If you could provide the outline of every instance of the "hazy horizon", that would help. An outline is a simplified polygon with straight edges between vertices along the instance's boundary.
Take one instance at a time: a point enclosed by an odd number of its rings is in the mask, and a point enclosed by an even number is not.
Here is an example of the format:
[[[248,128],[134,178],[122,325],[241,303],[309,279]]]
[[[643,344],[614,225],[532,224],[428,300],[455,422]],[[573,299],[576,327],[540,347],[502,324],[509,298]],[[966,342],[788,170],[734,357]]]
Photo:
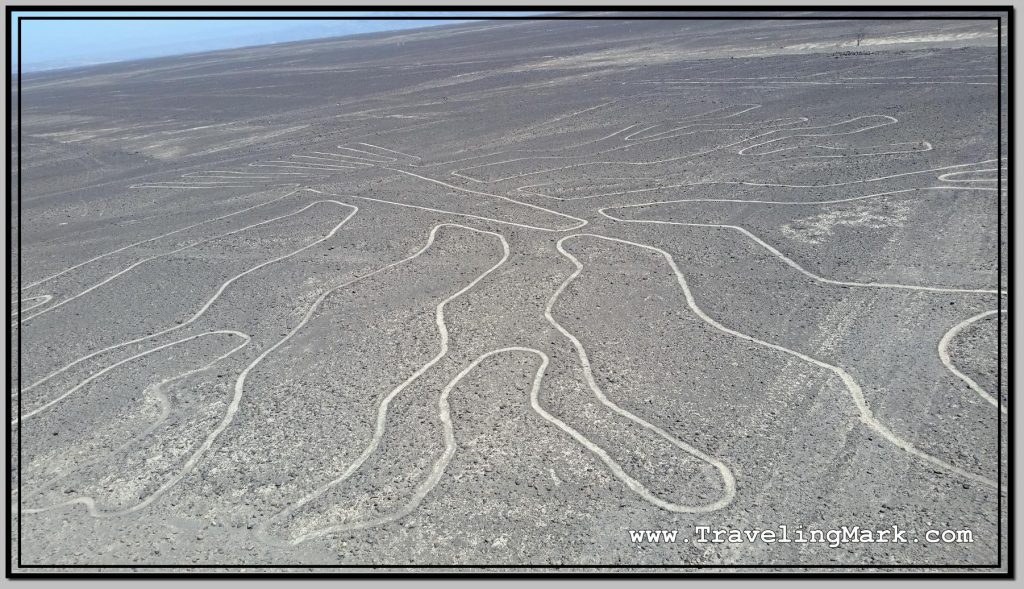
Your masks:
[[[518,13],[491,11],[416,12],[415,16],[439,17],[431,20],[411,20],[387,18],[409,14],[402,12],[346,12],[332,11],[276,13],[259,11],[244,13],[209,12],[205,13],[182,11],[164,14],[196,18],[184,20],[82,20],[75,17],[96,16],[96,12],[74,11],[63,13],[21,11],[13,13],[12,44],[17,52],[17,19],[28,17],[61,17],[67,20],[27,20],[22,23],[21,67],[24,74],[112,63],[317,39],[341,37],[368,33],[423,28],[483,19],[494,16],[515,14],[532,15],[540,12]],[[213,20],[218,16],[288,16],[313,17],[336,16],[338,20]],[[125,11],[102,14],[111,17],[146,17],[147,13]],[[381,20],[351,20],[355,16],[382,17]],[[98,38],[105,40],[101,45],[94,41]]]

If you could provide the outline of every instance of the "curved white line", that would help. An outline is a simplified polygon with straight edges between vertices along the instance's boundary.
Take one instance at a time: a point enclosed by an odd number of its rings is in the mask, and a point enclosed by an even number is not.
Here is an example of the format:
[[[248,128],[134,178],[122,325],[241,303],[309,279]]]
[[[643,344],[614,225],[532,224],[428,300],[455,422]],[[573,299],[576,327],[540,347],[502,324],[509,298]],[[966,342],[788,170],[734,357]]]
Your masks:
[[[421,255],[431,247],[440,228],[446,226],[457,227],[478,233],[496,236],[501,242],[503,254],[499,261],[464,287],[438,304],[435,311],[435,322],[440,338],[440,349],[436,355],[385,396],[378,406],[374,433],[369,443],[353,463],[340,475],[302,498],[261,525],[259,533],[265,536],[264,530],[274,519],[287,516],[347,479],[364,464],[377,448],[384,433],[388,409],[394,398],[447,355],[449,338],[444,312],[445,305],[467,292],[506,262],[510,254],[509,244],[501,234],[456,224],[446,223],[435,226],[431,231],[426,245],[412,256],[383,268],[379,272],[396,265],[405,263]],[[289,339],[306,323],[323,300],[335,290],[346,285],[342,285],[326,292],[314,302],[300,323],[284,338],[268,349],[242,372],[236,384],[236,397],[240,398],[247,375],[255,366],[280,345]]]
[[[724,326],[705,313],[697,304],[683,274],[676,264],[672,255],[666,251],[656,247],[626,240],[593,234],[576,234],[560,239],[557,245],[559,251],[581,266],[571,255],[562,248],[562,243],[570,238],[589,237],[630,245],[658,253],[665,259],[674,273],[678,283],[682,289],[689,307],[699,318],[719,331],[764,347],[780,351],[827,370],[840,377],[859,412],[861,422],[899,448],[922,460],[949,472],[996,489],[1006,489],[993,480],[962,469],[920,450],[909,442],[900,438],[875,418],[863,394],[862,389],[849,373],[840,367],[821,361],[802,353],[780,345],[767,342]]]
[[[425,164],[407,164],[413,167],[422,168],[436,167],[505,153],[518,152],[542,152],[579,147],[613,137],[623,131],[617,131],[610,135],[597,140],[587,141],[575,145],[553,148],[520,149],[506,150],[479,155],[451,159],[444,161]],[[522,128],[518,133],[525,133],[580,114],[607,106],[619,102],[619,99],[600,104],[568,114]],[[449,155],[459,154],[493,145],[496,141],[490,141],[481,146],[459,150]],[[391,150],[387,150],[408,157],[423,160],[418,156],[414,156]],[[380,149],[387,149],[376,146],[371,146]],[[365,145],[371,144],[361,143]]]
[[[642,131],[636,131],[621,140],[636,144],[672,138],[693,133],[684,133],[668,137],[671,133],[695,126],[713,124],[719,121],[737,116],[761,107],[759,104],[743,104],[720,108],[674,121],[676,125],[689,124],[664,131],[643,139],[633,139],[634,136]],[[539,153],[577,149],[604,141],[623,134],[640,125],[633,124],[600,138],[552,148],[521,148],[487,153],[425,164],[405,163],[409,166],[419,168],[430,168],[505,154],[521,153],[526,154]],[[580,159],[631,147],[632,146],[628,144],[584,155],[525,157],[464,168],[463,170],[512,162],[524,159]],[[807,121],[807,117],[793,117],[757,122],[761,124],[780,124],[784,125]],[[370,144],[360,144],[419,160],[423,158]],[[611,104],[619,101],[613,101],[555,119],[549,123]],[[712,117],[707,115],[742,107],[748,107],[724,116]],[[486,182],[456,171],[451,174],[478,183]],[[731,128],[710,130],[745,130]],[[660,125],[654,125],[646,128],[650,129]]]
[[[717,128],[681,133],[669,136],[657,136],[641,140],[630,140],[631,135],[653,128],[648,127],[622,139],[633,142],[586,154],[575,155],[525,156],[467,167],[451,172],[452,175],[477,183],[494,183],[537,174],[562,170],[585,165],[598,164],[649,165],[676,161],[708,154],[719,149],[736,145],[745,141],[787,129],[773,129],[721,146],[715,147],[708,151],[654,161],[638,162],[619,161],[581,162],[562,167],[523,173],[487,180],[472,176],[465,172],[479,168],[491,167],[523,161],[560,160],[580,160],[631,148],[641,144],[705,132],[720,131],[760,131],[748,127],[723,129]],[[792,123],[785,119],[774,119],[752,123],[766,126],[770,123],[784,126]],[[604,139],[612,137],[637,125],[632,125]],[[799,117],[796,122],[806,122],[807,118]],[[509,152],[499,152],[495,155]]]
[[[600,403],[614,412],[655,433],[670,443],[687,453],[715,467],[719,472],[723,482],[723,496],[712,504],[691,506],[666,501],[656,496],[637,480],[629,476],[604,453],[588,447],[604,461],[618,478],[644,499],[652,504],[669,511],[688,513],[703,513],[717,510],[729,504],[735,496],[736,490],[734,476],[728,466],[719,460],[684,442],[661,428],[622,408],[609,399],[595,380],[589,359],[583,344],[554,318],[552,310],[558,299],[565,290],[581,273],[584,266],[580,261],[565,250],[562,244],[568,239],[592,234],[575,234],[561,238],[556,244],[556,249],[574,264],[575,269],[570,276],[566,278],[547,302],[544,313],[547,321],[572,343],[576,351],[588,385]]]
[[[874,129],[894,124],[898,122],[897,118],[886,115],[865,115],[825,127],[833,127],[856,121],[864,118],[877,117],[881,117],[889,121],[854,129],[850,131],[825,133],[807,134],[798,133],[777,138],[748,146],[737,151],[737,155],[762,155],[774,153],[771,151],[760,154],[748,154],[747,151],[765,145],[797,137],[806,138],[816,138],[855,134]]]
[[[991,310],[973,316],[957,324],[944,334],[938,345],[938,352],[940,359],[948,370],[964,382],[981,397],[1000,410],[1003,414],[1007,414],[1007,407],[986,391],[974,380],[956,368],[952,361],[948,351],[948,346],[956,335],[966,327],[981,319],[1000,312],[1006,313],[1006,310]]]
[[[971,289],[898,284],[894,283],[841,281],[823,277],[809,271],[774,247],[743,227],[732,225],[720,224],[687,223],[656,220],[624,219],[612,216],[604,211],[614,208],[624,208],[641,205],[628,205],[621,207],[607,207],[598,210],[599,214],[613,221],[628,223],[645,223],[692,227],[702,227],[733,230],[738,231],[780,259],[787,265],[808,277],[820,282],[840,286],[905,289],[909,290],[933,292],[994,294],[1006,294],[1006,291],[999,291],[995,289]],[[822,204],[820,203],[803,203],[752,201],[763,204]],[[877,196],[904,192],[917,189],[909,189],[890,193],[883,193],[867,196]],[[856,197],[832,202],[843,202],[862,199],[868,197]],[[728,202],[744,202],[742,201],[724,201]]]
[[[110,251],[75,265],[55,274],[51,275],[22,287],[23,290],[42,284],[78,268],[89,264],[103,258],[143,244],[147,243],[209,223],[217,221],[265,206],[272,204],[294,194],[300,190],[297,189],[282,196],[258,205],[251,206],[229,214],[214,218],[144,240]]]
[[[1000,168],[989,168],[945,173],[937,177],[939,181],[950,182],[988,182],[993,183],[998,181],[998,177],[994,177],[975,179],[954,179],[953,176],[958,176],[966,174],[973,174],[985,172],[1006,172],[1007,168],[1004,167]]]
[[[828,188],[880,181],[900,177],[950,169],[984,164],[996,161],[997,160],[986,160],[980,162],[961,164],[884,176],[846,182],[810,185],[803,185],[763,183],[743,181],[697,182],[666,185],[656,187],[612,192],[573,198],[565,198],[548,195],[528,190],[534,188],[556,184],[553,182],[528,185],[516,189],[522,192],[555,200],[568,201],[655,191],[684,187],[707,185],[741,185],[763,187],[801,188]],[[636,180],[636,178],[619,178],[625,180]],[[662,202],[683,202],[681,201],[658,201]],[[638,205],[623,205],[627,206],[640,206]]]
[[[174,250],[145,258],[134,263],[90,287],[41,311],[22,319],[22,323],[52,311],[106,284],[137,267],[153,260],[175,254],[203,244],[286,218],[297,215],[318,204],[331,203],[349,207],[353,206],[329,199],[328,201],[316,201],[296,211],[209,238],[178,248]]]
[[[893,155],[928,152],[933,150],[933,146],[929,141],[912,142],[911,143],[924,145],[924,149],[916,149],[885,151],[879,151],[863,153],[832,155],[796,156],[786,157],[770,160],[761,160],[754,162],[748,162],[742,165],[753,166],[758,166],[775,163],[783,163],[795,160],[826,159],[848,159],[879,156],[886,155]],[[792,149],[800,149],[797,147],[783,148],[776,151],[786,151]],[[887,146],[869,146],[873,148],[883,148]],[[846,149],[844,148],[826,148],[829,149]],[[905,143],[899,143],[891,145],[902,145]]]
[[[598,139],[584,141],[569,145],[552,148],[527,148],[506,150],[440,162],[436,162],[422,166],[418,165],[415,167],[433,167],[503,154],[520,153],[528,154],[577,149],[616,137],[640,126],[640,124],[633,124]],[[761,107],[761,104],[743,104],[734,106],[718,108],[676,122],[680,123],[689,121],[695,124],[710,124],[701,120],[713,122],[739,115]],[[581,155],[553,156],[528,156],[463,168],[461,171],[524,160],[541,159],[579,159],[629,148],[633,145],[626,144],[592,153]],[[749,107],[732,114],[720,117],[712,117],[702,118],[710,114],[728,109],[743,106]],[[634,140],[630,137],[643,131],[636,131],[622,138],[623,141],[636,141],[635,145],[664,138],[664,137]],[[451,174],[478,183],[487,183],[468,175],[463,175],[457,170]],[[779,122],[787,119],[773,119],[768,121],[762,121],[761,124]],[[795,117],[800,123],[809,120],[804,117]],[[645,129],[650,129],[659,125],[652,125]],[[492,182],[502,181],[508,178],[502,178]],[[673,132],[667,131],[661,134]]]
[[[204,442],[190,457],[180,471],[140,502],[127,509],[116,511],[102,511],[96,508],[95,500],[91,497],[78,497],[56,504],[40,508],[22,509],[21,513],[30,514],[39,513],[75,504],[83,504],[91,517],[104,518],[122,515],[140,510],[148,506],[181,480],[192,470],[212,444],[212,442],[230,420],[226,418],[207,438]],[[251,338],[246,334],[231,330],[216,330],[197,335],[152,349],[146,352],[121,361],[97,373],[76,387],[77,389],[93,378],[127,361],[170,346],[213,333],[224,333],[242,337],[246,340],[241,344],[204,367],[189,372],[179,376],[174,379],[206,370],[246,346]],[[157,386],[161,386],[169,381],[164,381]],[[72,389],[66,396],[76,389]]]
[[[695,134],[719,131],[756,131],[764,129],[751,128],[749,124],[735,123],[731,126],[711,126],[715,123],[696,123],[687,125],[675,127],[668,130],[655,133],[634,140],[634,136],[639,135],[662,125],[654,125],[633,133],[622,138],[625,141],[634,141],[638,144],[673,139]],[[761,121],[757,123],[768,127],[777,125],[782,126],[808,121],[807,117],[793,117]],[[606,150],[598,153],[606,153],[614,150]]]
[[[12,426],[24,421],[46,410],[79,390],[104,374],[126,363],[163,349],[195,339],[210,334],[225,334],[236,335],[245,339],[243,346],[250,340],[248,335],[232,330],[214,330],[158,346],[128,357],[106,367],[94,373],[61,395],[38,407],[14,419],[10,422]],[[218,358],[218,361],[232,354],[242,347],[238,347],[225,356]]]
[[[711,198],[677,199],[662,201],[658,201],[603,207],[598,211],[616,209],[635,208],[668,204],[699,202],[730,203],[805,206],[811,206],[852,202],[873,198],[913,192],[920,190],[971,190],[992,191],[996,189],[979,187],[939,186],[921,187],[895,190],[845,198],[810,201],[782,201],[747,199],[721,199]]]
[[[923,145],[923,149],[916,149],[885,151],[872,151],[860,153],[830,155],[800,156],[758,162],[758,164],[781,162],[799,159],[829,159],[865,157],[879,155],[885,155],[911,153],[921,153],[934,150],[933,146],[929,141],[921,141],[912,142],[902,142],[889,144],[860,147],[851,147],[820,145],[813,145],[814,148],[836,152],[842,151],[859,150],[884,149],[902,145]],[[751,157],[758,157],[788,151],[799,150],[802,146],[784,147],[751,155]]]
[[[704,156],[715,152],[742,144],[749,141],[777,133],[788,131],[803,131],[832,128],[865,118],[876,117],[895,119],[886,115],[862,115],[848,120],[826,125],[797,128],[789,128],[773,129],[734,141],[725,144],[721,144],[706,150],[684,155],[652,161],[588,161],[575,163],[560,167],[516,174],[511,176],[490,180],[484,180],[455,172],[451,174],[480,183],[490,183],[508,180],[545,173],[549,173],[583,166],[606,165],[641,166],[659,165]],[[592,157],[595,153],[588,156],[547,156],[537,159],[578,159],[582,157]],[[850,133],[824,133],[826,134],[804,135],[799,136],[830,136]],[[877,127],[892,124],[888,123],[872,126],[855,131],[858,132]],[[752,148],[756,146],[749,146],[739,151]],[[619,149],[630,146],[626,145],[613,149]],[[797,135],[789,135],[785,137],[791,137]],[[534,159],[532,158],[517,158],[521,159]]]
[[[21,299],[23,305],[20,313],[24,313],[30,310],[43,305],[53,299],[53,295],[48,294],[46,295],[42,295],[31,297]],[[18,310],[15,308],[11,314],[12,319],[16,319],[19,314]],[[38,301],[26,307],[24,305],[24,301]]]
[[[223,283],[208,301],[188,319],[179,324],[155,333],[101,349],[84,356],[38,380],[22,390],[28,391],[75,366],[82,362],[101,354],[167,334],[183,328],[195,322],[203,315],[231,284],[241,278],[266,266],[289,258],[315,246],[329,239],[358,212],[359,208],[354,205],[331,200],[313,202],[310,206],[323,202],[330,202],[351,208],[351,212],[323,237],[307,245],[279,257],[258,264],[236,275]]]
[[[513,346],[490,351],[480,356],[460,372],[444,389],[439,400],[439,416],[443,426],[445,448],[440,458],[435,462],[428,477],[419,485],[411,498],[403,506],[393,513],[375,518],[343,524],[329,526],[311,531],[284,542],[276,541],[266,536],[265,528],[269,522],[260,527],[261,539],[274,545],[294,546],[309,540],[345,531],[375,527],[404,517],[416,509],[425,497],[435,488],[455,453],[457,448],[448,400],[450,393],[460,381],[486,359],[497,354],[513,351],[522,351],[536,354],[543,360],[536,371],[531,390],[531,404],[542,416],[547,415],[536,403],[537,394],[550,359],[545,354],[537,349],[518,346]],[[282,512],[270,520],[286,515]],[[545,419],[553,420],[549,415]]]

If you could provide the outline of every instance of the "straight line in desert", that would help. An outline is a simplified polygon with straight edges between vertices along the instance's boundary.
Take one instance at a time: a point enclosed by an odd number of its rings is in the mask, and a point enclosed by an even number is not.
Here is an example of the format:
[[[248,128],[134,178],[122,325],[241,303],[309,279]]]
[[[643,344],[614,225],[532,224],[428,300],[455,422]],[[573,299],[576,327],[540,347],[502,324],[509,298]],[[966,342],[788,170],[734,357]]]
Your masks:
[[[353,165],[317,163],[309,162],[298,162],[291,160],[267,160],[266,164],[262,163],[256,164],[249,164],[261,166],[272,164],[284,164],[298,166],[306,169],[325,170],[348,169],[361,169],[363,165]]]
[[[160,189],[177,190],[208,190],[215,187],[204,185],[193,184],[171,185],[159,185],[140,184],[131,186],[134,188]],[[260,187],[256,184],[231,184],[233,185],[219,186],[215,188],[241,188],[252,189]],[[299,186],[296,184],[291,184],[291,186]]]
[[[469,189],[401,169],[385,167],[386,169],[446,187],[457,191],[489,197],[507,201],[522,206],[579,222],[577,225],[564,229],[550,230],[553,231],[568,231],[578,229],[589,223],[586,220],[575,216],[559,212],[537,205],[523,202],[506,196]]]
[[[579,221],[579,224],[563,229],[556,229],[520,223],[476,215],[417,205],[358,195],[334,195],[311,188],[304,189],[317,194],[358,199],[443,214],[471,218],[489,222],[520,227],[533,230],[548,232],[563,232],[578,229],[589,223],[581,218],[522,202],[499,195],[479,192],[446,184],[436,180],[427,179],[457,190],[506,200],[555,215]]]

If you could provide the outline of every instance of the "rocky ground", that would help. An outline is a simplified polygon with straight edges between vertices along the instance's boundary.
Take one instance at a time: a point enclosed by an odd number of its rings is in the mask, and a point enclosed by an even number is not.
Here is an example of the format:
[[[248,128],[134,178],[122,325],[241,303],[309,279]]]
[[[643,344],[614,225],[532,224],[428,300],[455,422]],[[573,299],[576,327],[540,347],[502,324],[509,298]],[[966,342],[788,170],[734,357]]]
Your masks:
[[[12,428],[16,566],[225,567],[618,567],[797,566],[1006,567],[1007,305],[1006,76],[995,20],[629,20],[489,21],[439,28],[261,47],[31,75],[22,80],[20,209],[15,210]],[[696,529],[779,530],[905,529],[906,543],[700,542]],[[633,541],[635,530],[678,530],[676,542]],[[927,531],[971,531],[974,541],[938,542]]]

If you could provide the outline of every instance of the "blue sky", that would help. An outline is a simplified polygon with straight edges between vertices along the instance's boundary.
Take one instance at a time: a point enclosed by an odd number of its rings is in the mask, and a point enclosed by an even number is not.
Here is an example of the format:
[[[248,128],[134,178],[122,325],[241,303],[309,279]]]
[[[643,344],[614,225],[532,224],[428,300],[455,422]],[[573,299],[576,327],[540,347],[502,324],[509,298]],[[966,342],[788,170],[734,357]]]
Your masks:
[[[22,21],[22,68],[27,72],[85,65],[292,41],[465,22],[465,17],[485,18],[489,16],[508,14],[526,15],[539,13],[475,12],[430,12],[414,13],[419,16],[438,16],[437,20],[245,20],[240,21],[196,20],[159,21],[155,20],[121,21],[113,20],[73,20],[74,16],[214,16],[218,15],[241,16],[401,16],[408,13],[392,12],[244,12],[222,13],[168,12],[164,13],[112,12],[105,13],[67,12],[34,13],[29,11],[13,12],[14,18],[29,16],[69,17],[68,20]],[[13,43],[17,42],[17,26],[12,26]]]

